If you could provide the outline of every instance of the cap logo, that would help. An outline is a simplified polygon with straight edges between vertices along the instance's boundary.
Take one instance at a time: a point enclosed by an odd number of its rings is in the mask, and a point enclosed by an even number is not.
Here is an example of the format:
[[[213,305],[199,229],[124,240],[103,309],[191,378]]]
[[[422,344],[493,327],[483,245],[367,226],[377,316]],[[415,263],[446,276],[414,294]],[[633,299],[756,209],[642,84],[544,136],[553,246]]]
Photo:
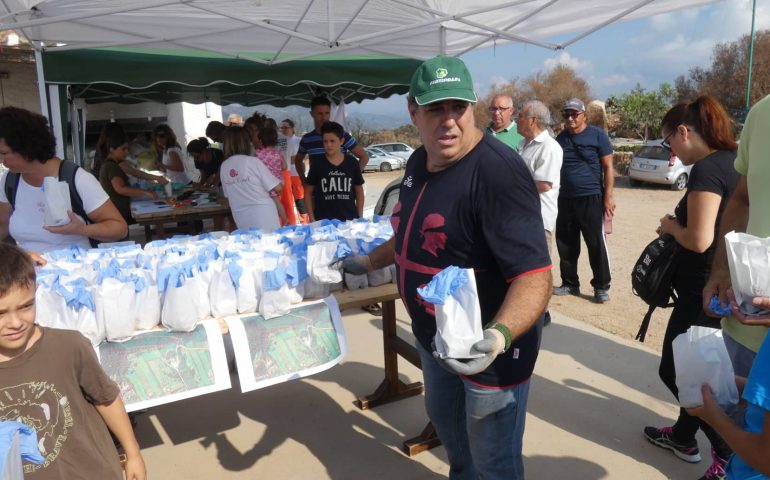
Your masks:
[[[438,68],[436,71],[436,77],[437,79],[441,79],[447,76],[448,74],[448,70],[445,68]]]

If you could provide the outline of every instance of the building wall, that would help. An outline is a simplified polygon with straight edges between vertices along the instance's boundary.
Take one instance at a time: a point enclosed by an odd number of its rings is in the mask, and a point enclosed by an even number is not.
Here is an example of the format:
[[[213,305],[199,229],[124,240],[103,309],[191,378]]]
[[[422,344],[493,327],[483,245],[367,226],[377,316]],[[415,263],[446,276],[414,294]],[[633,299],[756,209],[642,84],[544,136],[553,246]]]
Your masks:
[[[0,62],[0,72],[4,72],[8,74],[8,78],[0,78],[0,104],[3,106],[13,106],[22,108],[39,113],[41,112],[37,84],[37,76],[34,64],[22,63]],[[0,77],[5,76],[0,73]]]

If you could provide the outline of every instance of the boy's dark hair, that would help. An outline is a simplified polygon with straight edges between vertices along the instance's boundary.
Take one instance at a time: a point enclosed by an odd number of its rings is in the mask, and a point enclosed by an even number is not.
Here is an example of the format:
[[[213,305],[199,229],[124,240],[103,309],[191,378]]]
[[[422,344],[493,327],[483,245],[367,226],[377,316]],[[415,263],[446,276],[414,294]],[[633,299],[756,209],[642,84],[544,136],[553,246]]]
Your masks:
[[[331,102],[328,97],[324,96],[316,96],[311,99],[311,101],[310,106],[312,111],[316,106],[327,106],[331,107]]]
[[[274,128],[266,127],[262,127],[258,133],[258,137],[263,147],[272,147],[278,144],[278,137],[277,132]]]
[[[193,154],[198,154],[202,152],[210,146],[209,142],[208,142],[207,138],[203,137],[198,138],[193,140],[188,143],[187,148],[187,152]]]
[[[216,121],[210,121],[206,128],[205,134],[208,138],[215,139],[215,140],[221,137],[226,127],[222,122]]]
[[[35,287],[36,275],[33,262],[30,256],[22,249],[10,243],[0,242],[0,296],[5,296],[13,287],[22,288]]]
[[[115,149],[123,145],[128,143],[129,139],[127,134],[123,126],[117,123],[109,123],[101,131],[97,144],[97,149],[99,152],[102,160],[108,157],[110,148]]]
[[[56,140],[48,124],[48,120],[42,115],[18,107],[5,107],[0,109],[0,138],[4,139],[12,151],[20,155],[30,162],[35,161],[46,163],[49,159],[54,157],[56,152]]]
[[[283,122],[280,123],[284,123],[288,124],[293,130],[295,128],[295,124],[293,121],[293,120],[287,118],[281,121]]]
[[[339,123],[331,121],[326,121],[321,127],[320,131],[322,136],[327,133],[331,133],[337,136],[338,138],[343,139],[345,131],[343,127]]]

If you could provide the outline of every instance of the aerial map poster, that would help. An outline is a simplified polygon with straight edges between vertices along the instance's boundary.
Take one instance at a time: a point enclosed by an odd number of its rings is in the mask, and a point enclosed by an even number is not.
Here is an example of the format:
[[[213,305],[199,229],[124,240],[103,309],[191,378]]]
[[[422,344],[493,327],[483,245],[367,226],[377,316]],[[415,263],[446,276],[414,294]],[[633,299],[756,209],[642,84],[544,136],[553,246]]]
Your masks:
[[[142,333],[122,343],[105,342],[97,348],[97,354],[104,369],[120,388],[126,408],[129,412],[231,388],[230,379],[221,329],[218,320],[209,320],[201,323],[192,332],[172,332],[157,330]]]
[[[289,314],[267,320],[257,314],[228,317],[226,321],[230,331],[242,393],[271,385],[321,372],[339,363],[347,352],[347,343],[338,305],[333,296],[323,300],[300,305],[292,309]]]

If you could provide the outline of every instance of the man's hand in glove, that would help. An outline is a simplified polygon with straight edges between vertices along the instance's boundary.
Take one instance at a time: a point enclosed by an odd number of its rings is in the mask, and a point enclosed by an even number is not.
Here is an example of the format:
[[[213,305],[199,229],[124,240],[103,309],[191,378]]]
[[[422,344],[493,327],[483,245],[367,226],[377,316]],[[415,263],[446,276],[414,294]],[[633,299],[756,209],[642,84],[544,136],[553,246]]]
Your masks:
[[[341,267],[344,272],[354,275],[362,275],[373,271],[372,265],[368,255],[355,255],[353,256],[349,256],[344,258],[341,263]]]
[[[496,323],[492,328],[488,328],[483,331],[484,338],[473,345],[470,354],[479,353],[485,354],[482,356],[465,360],[461,360],[449,358],[442,359],[438,357],[438,353],[434,351],[433,355],[442,366],[449,371],[456,374],[469,376],[477,374],[483,371],[490,366],[493,361],[510,346],[510,342],[501,330],[504,326]]]

